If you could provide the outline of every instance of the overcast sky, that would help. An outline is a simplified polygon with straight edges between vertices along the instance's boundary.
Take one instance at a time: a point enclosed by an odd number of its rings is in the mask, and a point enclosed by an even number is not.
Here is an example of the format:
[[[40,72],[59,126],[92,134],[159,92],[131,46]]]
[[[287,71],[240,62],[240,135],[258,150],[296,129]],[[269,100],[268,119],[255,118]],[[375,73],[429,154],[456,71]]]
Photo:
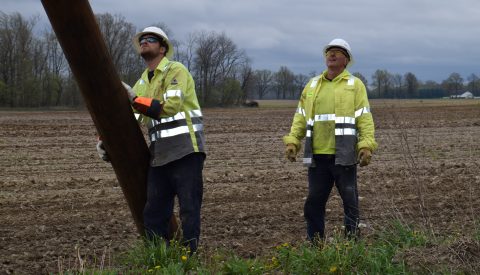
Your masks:
[[[252,64],[255,69],[269,69],[276,72],[280,66],[286,66],[295,73],[308,74],[313,71],[320,72],[325,69],[322,51],[324,45],[334,38],[343,38],[348,41],[352,49],[355,63],[350,69],[351,72],[360,72],[370,81],[373,73],[378,69],[385,69],[392,73],[404,74],[411,71],[421,81],[432,80],[440,82],[454,72],[459,73],[465,80],[473,73],[480,77],[480,0],[358,0],[336,1],[304,0],[153,0],[90,0],[94,13],[108,13],[121,15],[140,29],[156,22],[163,22],[173,31],[169,35],[180,41],[185,41],[188,33],[201,30],[223,32],[252,58]],[[28,18],[33,15],[40,15],[42,24],[47,25],[48,21],[40,0],[2,0],[0,11],[7,13],[18,12]]]

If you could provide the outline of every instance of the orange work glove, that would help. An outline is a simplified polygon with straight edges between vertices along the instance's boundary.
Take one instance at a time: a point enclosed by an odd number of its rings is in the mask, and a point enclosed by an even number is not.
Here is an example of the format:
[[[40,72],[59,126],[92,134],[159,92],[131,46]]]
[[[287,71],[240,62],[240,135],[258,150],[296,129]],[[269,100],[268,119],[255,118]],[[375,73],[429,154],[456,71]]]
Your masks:
[[[297,148],[294,144],[287,144],[285,152],[286,156],[286,158],[292,162],[296,162]]]
[[[371,150],[370,150],[366,148],[361,148],[358,154],[358,156],[357,160],[360,166],[361,167],[365,166],[369,164],[371,160],[372,154]]]

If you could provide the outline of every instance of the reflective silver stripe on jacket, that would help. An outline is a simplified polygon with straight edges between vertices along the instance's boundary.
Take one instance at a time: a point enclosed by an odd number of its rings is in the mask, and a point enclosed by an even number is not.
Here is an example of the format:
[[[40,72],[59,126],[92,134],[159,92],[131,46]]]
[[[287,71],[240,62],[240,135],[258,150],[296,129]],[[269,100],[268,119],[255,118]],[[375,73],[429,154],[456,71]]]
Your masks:
[[[302,159],[302,163],[306,166],[308,166],[312,164],[312,157],[305,157]]]
[[[151,141],[155,141],[160,138],[165,138],[189,133],[189,129],[188,126],[180,126],[175,128],[163,130],[158,131],[151,135]],[[203,124],[195,124],[191,126],[193,126],[194,132],[202,131],[203,129]]]
[[[336,136],[351,135],[356,135],[356,129],[352,128],[336,128],[335,130],[335,134]]]
[[[310,86],[312,88],[314,88],[317,84],[320,78],[321,77],[316,76],[318,77],[313,78],[311,83]]]
[[[297,109],[297,113],[302,115],[303,117],[307,116],[305,114],[305,110],[303,108],[299,107]]]
[[[355,77],[352,75],[351,74],[347,82],[347,85],[352,86],[354,85]]]
[[[314,120],[310,119],[307,122],[307,126],[306,137],[311,137],[311,133],[313,128],[314,122]],[[308,127],[309,126],[311,127]]]
[[[336,117],[336,115],[334,114],[322,114],[320,115],[315,115],[315,121],[335,121]]]
[[[189,133],[188,125],[178,126],[173,128],[167,129],[160,129],[150,133],[150,139],[152,142],[163,138]],[[150,129],[158,125],[162,128],[162,124],[173,122],[182,123],[181,121],[186,119],[185,112],[180,112],[175,115],[167,118],[163,118],[159,120],[151,119],[148,128]],[[191,118],[202,118],[202,114],[201,110],[192,110],[187,112]],[[199,123],[192,125],[194,132],[201,131],[203,130],[203,124]]]
[[[160,121],[156,120],[154,121],[157,123],[153,125],[157,125],[161,123],[165,123],[179,120],[184,119],[186,119],[185,114],[184,112],[180,112],[175,115],[176,116],[165,118],[161,118]]]
[[[189,110],[190,117],[202,117],[202,113],[201,110],[191,110],[190,112]]]
[[[168,99],[166,98],[173,97],[181,97],[183,95],[181,90],[167,90],[163,96],[165,101]]]
[[[335,121],[335,123],[342,123],[355,124],[355,118],[349,117],[336,117],[336,115],[334,114],[323,114],[319,115],[315,115],[315,121]]]
[[[335,123],[338,124],[355,124],[355,118],[349,117],[336,117],[335,119]]]
[[[358,117],[366,113],[370,113],[370,108],[368,107],[363,107],[356,111],[355,112],[355,118],[351,117],[338,117],[337,118],[335,114],[327,114],[315,115],[315,121],[335,121],[335,124],[348,124],[355,125],[356,119]],[[345,135],[356,135],[356,129],[352,127],[346,127],[344,128],[336,128],[335,130],[335,134],[336,136]],[[307,129],[307,137],[308,137],[312,136],[311,135]]]
[[[338,117],[337,118],[335,114],[323,114],[319,115],[315,115],[315,121],[335,121],[335,124],[349,124],[354,126],[355,124],[355,118],[349,117]],[[350,127],[346,128],[336,128],[335,130],[335,134],[336,136],[341,135],[356,135],[356,131],[355,128],[351,128]],[[311,132],[310,134],[308,130],[306,136],[309,137],[311,136]]]
[[[150,125],[148,125],[148,128],[150,128],[160,124],[164,123],[186,119],[185,112],[179,112],[174,116],[165,118],[161,118],[160,120],[151,119],[150,121]],[[202,117],[202,113],[201,110],[192,110],[188,112],[191,118],[196,117]]]
[[[356,118],[366,113],[370,113],[370,108],[368,107],[365,107],[361,108],[359,110],[355,111],[355,116]]]
[[[303,160],[304,165],[309,166],[313,165],[312,164],[312,135],[314,123],[314,119],[310,119],[307,121],[306,130],[305,148]]]

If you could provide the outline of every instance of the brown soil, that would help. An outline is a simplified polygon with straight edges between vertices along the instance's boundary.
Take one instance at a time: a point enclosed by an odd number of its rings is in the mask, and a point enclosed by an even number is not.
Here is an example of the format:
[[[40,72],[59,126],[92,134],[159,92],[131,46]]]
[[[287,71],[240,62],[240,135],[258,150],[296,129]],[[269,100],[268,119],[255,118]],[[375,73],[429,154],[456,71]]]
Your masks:
[[[111,258],[127,250],[138,238],[132,218],[111,166],[98,158],[95,148],[96,132],[88,112],[16,112],[0,112],[0,273],[36,274],[61,271],[79,266],[79,256],[90,263],[105,256],[105,265],[113,265]],[[373,110],[379,147],[370,166],[358,170],[362,222],[367,226],[362,232],[367,238],[394,218],[441,236],[472,236],[473,232],[479,232],[478,226],[480,205],[480,108],[478,104],[411,104],[407,107],[385,101],[373,101]],[[288,132],[295,107],[285,108],[264,108],[208,109],[204,110],[208,154],[204,171],[204,202],[202,212],[202,230],[201,249],[232,249],[241,256],[252,257],[269,253],[272,247],[285,242],[298,243],[305,239],[305,224],[303,216],[303,205],[307,190],[306,169],[299,163],[289,163],[284,158],[281,137]],[[446,262],[430,257],[440,250],[407,251],[403,257],[410,265],[459,263],[471,271],[478,270],[480,260],[478,243],[466,237],[444,247]],[[342,225],[342,209],[339,197],[334,190],[328,203],[327,230],[330,234]],[[421,264],[414,255],[423,255]]]

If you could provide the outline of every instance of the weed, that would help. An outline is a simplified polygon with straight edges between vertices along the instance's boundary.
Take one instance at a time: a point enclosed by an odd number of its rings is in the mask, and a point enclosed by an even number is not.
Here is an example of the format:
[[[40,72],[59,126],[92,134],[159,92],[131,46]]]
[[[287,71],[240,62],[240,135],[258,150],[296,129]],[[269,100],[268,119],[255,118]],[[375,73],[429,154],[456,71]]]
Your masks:
[[[127,268],[141,268],[147,271],[145,273],[162,273],[168,271],[167,274],[172,274],[185,273],[197,269],[200,265],[197,253],[191,253],[188,247],[186,247],[173,240],[167,243],[162,238],[155,238],[152,240],[144,240],[135,245],[130,252],[127,253],[122,260]]]

